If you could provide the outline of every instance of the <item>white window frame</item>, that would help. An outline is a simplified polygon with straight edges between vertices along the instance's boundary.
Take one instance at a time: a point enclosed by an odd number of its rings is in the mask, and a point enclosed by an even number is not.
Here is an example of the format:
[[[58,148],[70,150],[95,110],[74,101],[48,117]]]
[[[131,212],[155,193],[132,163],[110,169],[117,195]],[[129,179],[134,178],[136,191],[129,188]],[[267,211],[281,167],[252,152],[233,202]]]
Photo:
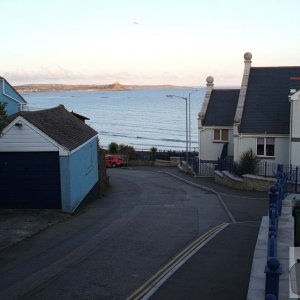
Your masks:
[[[217,128],[213,129],[213,142],[220,142],[224,143],[229,141],[229,129],[225,128]],[[220,135],[220,139],[215,139],[215,130],[218,130]],[[223,137],[223,131],[226,130],[227,132],[227,140],[224,140]]]
[[[258,157],[273,158],[275,157],[275,137],[257,137],[256,140],[256,154]],[[269,155],[267,155],[267,139],[270,138],[274,140],[274,154],[273,156]],[[264,153],[262,155],[257,153],[258,141],[258,139],[263,139],[264,141]]]

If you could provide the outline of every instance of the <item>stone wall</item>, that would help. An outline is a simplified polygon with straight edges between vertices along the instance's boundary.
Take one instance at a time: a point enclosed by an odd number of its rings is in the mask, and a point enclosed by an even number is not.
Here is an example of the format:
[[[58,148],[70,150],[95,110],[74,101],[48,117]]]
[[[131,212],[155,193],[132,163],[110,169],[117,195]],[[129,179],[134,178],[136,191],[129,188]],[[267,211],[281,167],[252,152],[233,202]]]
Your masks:
[[[243,190],[256,191],[265,191],[267,192],[272,185],[276,182],[276,178],[268,178],[247,174],[248,175],[243,175],[242,178],[233,175],[227,171],[215,171],[215,181],[220,184],[237,189]]]

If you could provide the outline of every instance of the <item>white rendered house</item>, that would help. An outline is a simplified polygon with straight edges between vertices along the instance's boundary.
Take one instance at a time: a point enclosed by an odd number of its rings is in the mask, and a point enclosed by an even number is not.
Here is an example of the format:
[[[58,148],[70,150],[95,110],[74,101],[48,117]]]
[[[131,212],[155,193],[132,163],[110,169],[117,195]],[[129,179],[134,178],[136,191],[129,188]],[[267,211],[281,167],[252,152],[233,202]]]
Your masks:
[[[263,161],[285,164],[300,165],[300,96],[299,92],[300,84],[300,66],[276,67],[251,67],[251,61],[252,57],[251,53],[245,53],[244,58],[245,67],[240,90],[213,90],[213,80],[211,76],[207,78],[207,90],[204,102],[199,117],[199,160],[204,161],[216,161],[222,155],[222,145],[217,146],[220,135],[220,143],[228,142],[228,151],[227,156],[233,156],[234,161],[238,162],[242,153],[250,149]],[[219,136],[216,129],[220,129]]]

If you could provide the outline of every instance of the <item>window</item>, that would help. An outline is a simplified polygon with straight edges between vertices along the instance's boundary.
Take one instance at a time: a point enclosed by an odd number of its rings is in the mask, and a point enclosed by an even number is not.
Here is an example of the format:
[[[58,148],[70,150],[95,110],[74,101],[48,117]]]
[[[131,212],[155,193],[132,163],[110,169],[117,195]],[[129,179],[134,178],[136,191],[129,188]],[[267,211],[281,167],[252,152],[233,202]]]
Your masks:
[[[214,132],[214,141],[215,141],[224,142],[222,141],[227,142],[228,140],[228,129],[215,129]]]
[[[260,156],[265,156],[274,157],[275,155],[275,138],[257,138],[257,155]]]

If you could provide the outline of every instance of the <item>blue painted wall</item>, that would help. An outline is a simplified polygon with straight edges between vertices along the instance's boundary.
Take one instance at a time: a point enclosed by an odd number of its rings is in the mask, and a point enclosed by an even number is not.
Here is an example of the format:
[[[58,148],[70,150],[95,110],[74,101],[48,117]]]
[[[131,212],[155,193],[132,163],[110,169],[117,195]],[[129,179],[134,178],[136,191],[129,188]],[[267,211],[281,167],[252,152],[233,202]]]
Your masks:
[[[97,139],[95,139],[68,157],[60,157],[61,186],[62,204],[62,209],[67,212],[73,212],[79,204],[98,181],[98,173],[97,150]]]
[[[7,104],[6,109],[7,115],[11,115],[19,111],[20,111],[20,107],[19,102],[26,104],[26,101],[9,85],[4,79],[0,80],[0,102],[8,103]],[[14,98],[16,100],[11,99],[10,97]],[[4,83],[4,89],[3,86],[3,81]]]

